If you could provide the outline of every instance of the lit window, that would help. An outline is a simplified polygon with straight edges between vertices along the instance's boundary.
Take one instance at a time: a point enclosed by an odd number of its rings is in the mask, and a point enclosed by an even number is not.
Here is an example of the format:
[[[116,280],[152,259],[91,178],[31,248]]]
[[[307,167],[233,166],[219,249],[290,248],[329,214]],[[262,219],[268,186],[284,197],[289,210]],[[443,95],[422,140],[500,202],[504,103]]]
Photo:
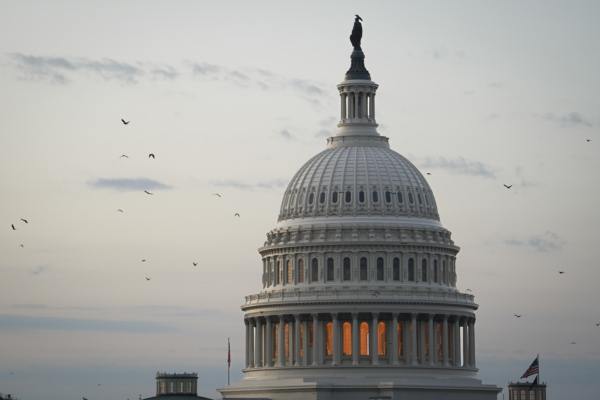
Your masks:
[[[395,281],[399,281],[400,279],[400,262],[399,258],[394,258],[393,261],[393,280]]]
[[[360,280],[363,281],[367,281],[368,279],[368,275],[367,258],[363,257],[360,260]]]
[[[377,258],[377,280],[379,281],[383,281],[384,279],[384,261],[382,257],[378,257],[380,258]]]
[[[360,351],[360,355],[369,355],[369,324],[366,322],[362,322],[360,326],[360,344],[361,346]]]
[[[314,328],[313,330],[314,323],[310,323],[309,328],[309,346],[312,347],[314,346]]]
[[[183,393],[183,382],[178,382],[178,390],[177,392],[179,393]]]
[[[422,198],[420,193],[417,193],[417,197],[419,205],[422,205]]]
[[[333,258],[328,258],[327,263],[327,281],[334,281],[334,262]]]
[[[332,202],[333,204],[337,204],[338,200],[338,192],[336,191],[337,192],[333,192],[332,197]]]
[[[423,259],[422,258],[421,275],[421,280],[422,282],[426,282],[427,280],[427,260]]]
[[[343,355],[352,355],[352,330],[351,325],[349,322],[345,322],[344,321],[342,330],[343,338]]]
[[[326,199],[326,195],[325,192],[321,192],[320,197],[320,204],[324,204]]]
[[[187,382],[187,386],[186,393],[192,393],[192,384],[191,382]]]
[[[520,392],[520,400],[526,400],[526,391],[525,389],[521,389]]]
[[[433,279],[435,283],[438,283],[438,264],[437,260],[434,260],[433,265],[434,263],[434,267],[433,271],[434,275]]]
[[[411,281],[415,282],[414,265],[414,260],[413,258],[409,258],[408,261],[408,280]]]
[[[359,194],[359,201],[360,203],[364,203],[365,201],[365,196],[364,191],[360,191]]]
[[[312,205],[314,202],[314,194],[312,191],[309,195],[308,200],[309,205]]]
[[[300,357],[304,356],[303,355],[303,336],[304,334],[303,330],[303,326],[301,323],[300,328]]]
[[[373,203],[378,203],[378,192],[374,190],[372,193],[372,199]]]
[[[331,356],[333,353],[333,324],[330,322],[328,322],[325,327],[326,337],[326,355]]]
[[[279,324],[273,324],[273,355],[276,359],[277,357],[277,351],[278,345],[277,347],[278,335],[278,328]]]
[[[288,260],[287,263],[287,278],[286,282],[289,284],[293,283],[292,282],[292,265],[291,260]]]
[[[298,260],[298,281],[299,283],[303,283],[304,281],[304,261],[305,260],[302,259]]]
[[[284,348],[285,350],[284,355],[285,357],[289,357],[289,324],[285,324],[284,327]]]
[[[277,267],[278,275],[277,280],[278,284],[282,284],[283,280],[283,267],[281,261],[277,261]]]
[[[346,257],[343,262],[343,280],[346,281],[350,281],[351,279],[351,263],[350,258]]]
[[[398,322],[397,325],[398,345],[398,355],[401,356],[403,355],[403,342],[402,327],[403,327],[402,323]]]
[[[402,204],[403,202],[403,196],[401,192],[399,190],[397,193],[397,200],[399,204]]]
[[[351,191],[347,191],[345,194],[345,202],[347,203],[351,203],[352,195]]]
[[[385,200],[387,204],[391,203],[391,197],[392,197],[390,192],[388,191],[386,191],[385,194]]]
[[[386,325],[384,322],[379,322],[378,325],[378,355],[384,356],[387,354]]]
[[[312,262],[311,281],[314,282],[318,282],[318,259],[313,257]]]
[[[413,196],[411,192],[408,192],[408,196],[409,202],[410,204],[414,204],[414,201]]]
[[[425,356],[429,356],[429,325],[430,324],[426,323],[424,325],[425,344]],[[420,332],[419,330],[418,332]]]

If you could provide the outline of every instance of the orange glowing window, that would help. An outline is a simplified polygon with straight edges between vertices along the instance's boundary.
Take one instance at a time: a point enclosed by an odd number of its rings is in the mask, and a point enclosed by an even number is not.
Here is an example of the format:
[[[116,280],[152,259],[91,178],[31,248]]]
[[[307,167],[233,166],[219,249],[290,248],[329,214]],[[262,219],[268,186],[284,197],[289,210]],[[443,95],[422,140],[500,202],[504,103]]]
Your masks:
[[[346,321],[343,325],[343,355],[351,355],[352,353],[352,328],[350,323]]]
[[[429,324],[425,322],[424,327],[425,345],[425,356],[428,356],[429,354]]]
[[[440,323],[437,323],[436,326],[437,347],[437,349],[438,357],[441,358],[442,356],[442,342],[443,344],[442,337],[442,327]]]
[[[300,325],[300,355],[302,358],[303,354],[303,327],[304,326]]]
[[[273,327],[273,352],[275,359],[277,356],[277,349],[278,331],[278,324],[274,324]]]
[[[287,278],[286,283],[291,284],[292,282],[292,265],[291,260],[288,260],[287,263]]]
[[[379,322],[378,325],[378,355],[380,355],[384,356],[387,354],[386,325],[384,322]]]
[[[289,357],[289,324],[285,324],[284,327],[284,333],[285,343],[284,341],[285,349],[285,357]]]
[[[326,355],[330,356],[331,355],[333,354],[333,324],[330,322],[326,324]]]
[[[360,355],[369,355],[369,324],[366,322],[362,322],[360,326],[360,342],[361,346],[360,351]]]
[[[402,330],[403,326],[402,323],[399,322],[397,325],[398,345],[398,355],[401,356],[403,355],[403,339]]]

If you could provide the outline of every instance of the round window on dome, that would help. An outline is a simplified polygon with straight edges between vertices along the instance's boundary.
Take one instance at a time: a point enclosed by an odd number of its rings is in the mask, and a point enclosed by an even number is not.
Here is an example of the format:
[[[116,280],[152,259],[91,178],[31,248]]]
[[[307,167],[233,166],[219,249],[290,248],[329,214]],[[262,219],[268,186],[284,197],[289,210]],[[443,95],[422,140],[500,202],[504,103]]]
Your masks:
[[[422,198],[420,194],[421,193],[417,193],[417,197],[419,205],[420,205],[424,204],[422,202]]]
[[[364,191],[360,191],[359,194],[359,201],[360,203],[364,203],[365,201],[365,195]]]
[[[347,191],[345,194],[345,202],[347,203],[351,203],[352,198],[352,194],[351,191]]]
[[[386,191],[385,194],[385,199],[386,203],[390,204],[392,200],[391,199],[392,197],[390,192],[388,191]]]
[[[411,192],[408,192],[408,199],[410,204],[414,204],[414,200],[413,196]]]
[[[319,200],[320,204],[324,204],[326,199],[326,195],[325,192],[321,192],[320,194],[320,198]]]
[[[378,193],[375,189],[372,193],[372,199],[374,203],[378,203]]]
[[[332,197],[332,203],[337,204],[338,202],[338,192],[333,192]]]
[[[399,192],[401,191],[397,192],[397,200],[399,204],[402,204],[403,202],[403,196],[401,192]]]
[[[311,206],[314,202],[314,193],[311,192],[309,195],[308,200],[308,202]]]

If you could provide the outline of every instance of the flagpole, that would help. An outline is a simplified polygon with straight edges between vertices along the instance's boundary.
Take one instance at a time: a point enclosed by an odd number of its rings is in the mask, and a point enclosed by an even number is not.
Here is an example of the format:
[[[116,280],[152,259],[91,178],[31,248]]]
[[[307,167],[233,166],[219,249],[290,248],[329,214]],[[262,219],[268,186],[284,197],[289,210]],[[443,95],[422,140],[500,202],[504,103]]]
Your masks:
[[[538,362],[538,387],[540,384],[541,383],[539,369],[540,371],[539,360],[539,352],[537,356]]]
[[[230,386],[230,338],[228,338],[228,386]]]

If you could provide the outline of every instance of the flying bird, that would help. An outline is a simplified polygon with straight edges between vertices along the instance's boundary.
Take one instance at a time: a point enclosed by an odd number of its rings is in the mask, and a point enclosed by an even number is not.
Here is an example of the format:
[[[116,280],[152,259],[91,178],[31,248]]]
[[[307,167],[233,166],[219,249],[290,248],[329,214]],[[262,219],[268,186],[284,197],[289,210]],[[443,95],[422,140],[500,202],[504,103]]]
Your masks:
[[[143,259],[142,262],[145,262],[147,260]]]
[[[600,326],[600,323],[599,323],[597,324],[596,325],[596,326]]]
[[[572,342],[569,344],[576,344],[576,342]]]
[[[505,183],[504,186],[508,189],[509,189],[514,185],[507,186]]]
[[[221,195],[217,193],[213,194],[214,195],[218,195],[216,196],[221,197]]]
[[[196,266],[197,266],[198,263],[193,262],[193,265]]]
[[[120,209],[119,209],[115,212],[124,212]]]
[[[154,194],[149,192],[145,190],[144,191],[145,193],[149,195],[153,195]]]
[[[151,278],[146,277],[146,280],[149,281],[150,281]]]
[[[427,175],[431,175],[431,173],[427,173]]]
[[[523,315],[519,315],[515,314],[513,315],[516,316],[518,318],[519,318]]]
[[[13,230],[16,230],[16,228],[14,227],[15,226],[11,224]]]
[[[466,291],[473,291],[470,289],[466,289]]]
[[[155,158],[154,154],[149,154],[149,159],[151,156],[154,160]]]
[[[123,119],[121,119],[124,125],[125,123],[125,125],[129,124],[130,121],[127,121],[127,122]]]
[[[234,216],[240,217],[239,213],[235,213]]]
[[[21,220],[25,222],[26,223],[28,223],[28,221],[24,219],[21,218]]]
[[[123,155],[118,158],[124,158],[122,157],[128,158],[130,158],[126,155]]]
[[[563,271],[559,271],[559,274],[563,274],[566,272]]]
[[[20,244],[20,247],[24,247],[24,245],[22,244]]]
[[[592,140],[588,139],[585,139],[588,141],[586,142],[590,142]]]

